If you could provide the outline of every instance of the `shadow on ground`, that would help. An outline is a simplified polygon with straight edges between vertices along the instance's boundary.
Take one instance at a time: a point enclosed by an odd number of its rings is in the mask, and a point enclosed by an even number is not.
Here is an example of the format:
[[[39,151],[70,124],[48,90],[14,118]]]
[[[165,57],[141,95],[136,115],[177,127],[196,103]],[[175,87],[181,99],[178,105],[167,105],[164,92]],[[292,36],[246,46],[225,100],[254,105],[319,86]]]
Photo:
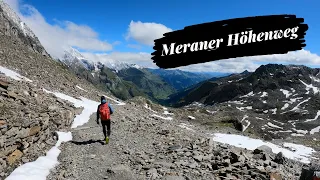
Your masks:
[[[89,140],[87,141],[69,141],[72,143],[78,145],[86,145],[95,143],[99,143],[103,145],[104,145],[104,142],[101,140]]]

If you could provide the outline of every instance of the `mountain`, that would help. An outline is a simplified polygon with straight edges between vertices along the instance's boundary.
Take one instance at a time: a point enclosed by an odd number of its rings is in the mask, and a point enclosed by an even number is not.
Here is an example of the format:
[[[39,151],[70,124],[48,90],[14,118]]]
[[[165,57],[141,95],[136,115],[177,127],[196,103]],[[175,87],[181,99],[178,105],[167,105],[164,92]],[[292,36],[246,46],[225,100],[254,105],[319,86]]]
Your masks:
[[[164,81],[161,77],[156,74],[154,74],[145,69],[129,68],[125,69],[123,69],[119,71],[118,71],[117,75],[123,79],[123,80],[128,81],[133,83],[141,89],[141,91],[145,93],[150,97],[161,100],[169,98],[168,97],[168,96],[176,92],[176,91],[171,85]]]
[[[50,56],[46,51],[44,47],[43,47],[38,39],[28,26],[23,22],[21,20],[17,14],[10,8],[10,6],[2,1],[0,1],[0,10],[1,8],[0,15],[0,31],[1,35],[5,35],[10,37],[15,40],[27,46],[30,50],[41,54],[44,56]]]
[[[215,77],[222,77],[230,75],[232,73],[228,73],[216,72],[192,72],[194,73],[208,76]]]
[[[72,47],[66,48],[63,58],[59,60],[69,66],[74,66],[75,63],[78,63],[78,65],[81,65],[85,67],[86,69],[91,70],[98,70],[103,65],[108,68],[113,70],[116,72],[120,70],[130,68],[135,68],[139,69],[143,68],[135,64],[130,64],[112,59],[108,59],[108,61],[101,62],[97,62],[96,60],[89,59],[87,58],[83,55],[76,49]]]
[[[115,60],[111,60],[101,63],[86,59],[79,51],[73,48],[70,48],[65,51],[65,55],[61,61],[73,72],[77,75],[81,77],[85,78],[90,82],[96,85],[96,86],[112,93],[117,97],[124,100],[134,97],[138,96],[142,96],[150,98],[154,100],[158,100],[167,99],[168,96],[175,92],[175,89],[171,87],[168,83],[164,82],[162,78],[155,74],[153,74],[138,65],[121,62]]]
[[[213,74],[203,73],[194,73],[185,71],[177,70],[154,69],[146,69],[149,71],[160,76],[161,77],[169,84],[179,91],[184,89],[188,87],[210,78],[213,77]]]
[[[176,106],[181,107],[196,102],[222,109],[225,115],[228,110],[228,114],[238,114],[238,116],[243,116],[243,119],[234,117],[232,118],[242,121],[244,125],[239,127],[246,129],[249,127],[254,129],[257,133],[264,134],[270,138],[276,139],[300,136],[305,137],[312,135],[316,132],[319,125],[317,120],[320,114],[320,98],[319,94],[320,90],[320,68],[313,69],[305,66],[269,64],[260,66],[256,71],[251,73],[247,72],[236,74],[221,78],[213,79],[200,83],[193,87],[184,91],[178,93],[170,97],[170,102]]]

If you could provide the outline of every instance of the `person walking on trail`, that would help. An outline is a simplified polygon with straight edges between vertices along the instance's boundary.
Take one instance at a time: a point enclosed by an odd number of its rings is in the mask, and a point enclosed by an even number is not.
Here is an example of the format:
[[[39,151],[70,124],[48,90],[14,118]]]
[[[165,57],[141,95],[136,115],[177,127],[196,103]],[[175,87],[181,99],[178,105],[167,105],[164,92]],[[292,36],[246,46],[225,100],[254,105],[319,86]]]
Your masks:
[[[101,98],[101,103],[98,107],[97,112],[97,123],[99,126],[99,118],[101,119],[101,123],[103,130],[103,132],[106,144],[108,144],[110,135],[111,133],[111,120],[110,115],[113,114],[113,110],[110,104],[108,103],[107,102],[105,97],[103,95]],[[107,132],[106,130],[107,127]]]

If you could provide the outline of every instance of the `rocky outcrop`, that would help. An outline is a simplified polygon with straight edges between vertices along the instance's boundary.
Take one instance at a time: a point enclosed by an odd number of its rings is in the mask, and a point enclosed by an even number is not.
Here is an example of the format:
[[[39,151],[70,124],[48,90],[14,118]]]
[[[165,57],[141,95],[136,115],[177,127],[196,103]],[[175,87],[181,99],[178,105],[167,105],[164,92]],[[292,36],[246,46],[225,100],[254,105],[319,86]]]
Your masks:
[[[77,112],[77,109],[69,103],[44,92],[30,83],[13,81],[9,82],[9,79],[0,74],[0,173],[0,180],[8,175],[18,166],[22,163],[33,161],[40,156],[43,156],[55,143],[57,138],[54,132],[63,129],[68,129],[72,122]]]

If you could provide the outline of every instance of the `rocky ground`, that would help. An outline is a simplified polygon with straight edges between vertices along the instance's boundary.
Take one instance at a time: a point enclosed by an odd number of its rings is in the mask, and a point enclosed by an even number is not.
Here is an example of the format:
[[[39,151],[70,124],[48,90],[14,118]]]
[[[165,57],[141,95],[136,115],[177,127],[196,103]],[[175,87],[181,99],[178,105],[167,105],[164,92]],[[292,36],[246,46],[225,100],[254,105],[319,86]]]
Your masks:
[[[55,135],[55,131],[69,128],[75,116],[83,110],[75,108],[70,102],[58,98],[53,95],[44,92],[43,88],[52,91],[62,92],[76,98],[81,96],[98,101],[101,94],[108,94],[96,88],[91,84],[82,79],[79,79],[58,63],[47,57],[35,52],[20,42],[15,40],[11,37],[1,34],[0,43],[1,48],[0,53],[0,66],[13,70],[31,80],[31,82],[27,80],[14,80],[0,73],[0,171],[0,179],[8,176],[16,167],[29,161],[33,161],[40,156],[42,156],[56,143]]]
[[[300,174],[303,164],[284,158],[281,153],[276,155],[272,153],[271,149],[265,146],[258,148],[254,151],[245,150],[214,142],[209,137],[204,129],[196,124],[192,127],[195,131],[184,129],[177,125],[188,122],[181,120],[166,120],[159,118],[151,117],[150,110],[145,108],[139,103],[130,102],[123,106],[115,106],[116,113],[112,116],[113,121],[112,126],[112,136],[108,145],[104,145],[102,130],[94,121],[95,116],[92,116],[89,122],[78,129],[73,130],[73,141],[65,143],[61,146],[62,152],[59,157],[60,165],[50,173],[48,179],[117,179],[270,179],[270,175],[276,179],[299,179]]]
[[[68,102],[52,96],[45,94],[42,90],[31,84],[23,81],[19,82],[13,81],[0,74],[0,150],[0,178],[5,177],[13,171],[19,164],[33,161],[40,156],[44,155],[46,151],[54,145],[56,141],[54,132],[60,129],[67,129],[71,124],[75,115],[81,111],[81,109],[76,109],[73,105]]]

